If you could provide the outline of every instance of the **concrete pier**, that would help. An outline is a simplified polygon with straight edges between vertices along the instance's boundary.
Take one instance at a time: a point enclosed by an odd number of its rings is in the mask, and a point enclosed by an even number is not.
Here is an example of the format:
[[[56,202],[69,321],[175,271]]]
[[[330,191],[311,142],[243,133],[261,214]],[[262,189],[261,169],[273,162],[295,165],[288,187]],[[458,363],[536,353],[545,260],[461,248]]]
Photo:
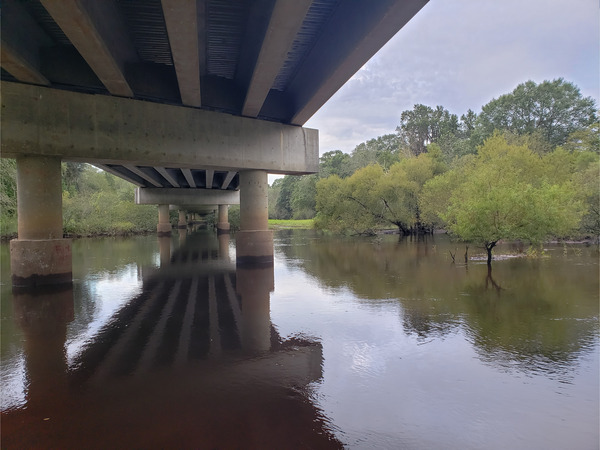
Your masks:
[[[170,236],[172,229],[171,225],[169,221],[169,204],[160,204],[158,206],[159,222],[158,220],[157,230],[158,236]]]
[[[268,179],[267,172],[263,170],[246,170],[240,172],[240,230],[236,235],[236,259],[238,265],[253,264],[273,265],[273,232],[268,229]]]
[[[56,157],[30,156],[19,156],[17,160],[17,187],[18,239],[11,241],[10,245],[12,280],[13,286],[40,286],[72,282],[72,269],[71,240],[63,239],[62,220],[62,204],[61,159]]]
[[[218,215],[217,230],[218,234],[224,234],[229,233],[230,229],[230,225],[228,217],[228,205],[218,205]]]
[[[178,227],[179,229],[183,229],[187,228],[187,221],[186,214],[185,210],[180,209],[179,212],[178,223]]]

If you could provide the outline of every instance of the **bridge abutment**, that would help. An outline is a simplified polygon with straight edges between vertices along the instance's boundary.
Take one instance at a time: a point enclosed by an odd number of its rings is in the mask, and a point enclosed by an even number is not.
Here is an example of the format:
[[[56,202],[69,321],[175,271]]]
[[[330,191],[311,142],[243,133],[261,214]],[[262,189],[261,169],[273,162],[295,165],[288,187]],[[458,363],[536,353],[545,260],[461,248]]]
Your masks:
[[[268,175],[266,170],[245,170],[240,172],[240,230],[236,234],[236,257],[238,265],[251,264],[273,264],[273,232],[268,229]]]
[[[12,280],[13,286],[37,286],[59,284],[72,282],[72,268],[71,239],[63,239],[62,204],[61,159],[57,157],[33,156],[19,156],[17,160],[17,192],[18,238],[10,242]]]

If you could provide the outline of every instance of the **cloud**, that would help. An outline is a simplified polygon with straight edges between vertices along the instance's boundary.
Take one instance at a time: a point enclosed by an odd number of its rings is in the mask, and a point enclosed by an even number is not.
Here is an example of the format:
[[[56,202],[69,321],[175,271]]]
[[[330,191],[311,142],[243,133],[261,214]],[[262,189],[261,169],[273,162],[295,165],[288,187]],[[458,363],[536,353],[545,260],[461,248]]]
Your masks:
[[[459,115],[470,109],[477,111],[493,98],[513,90],[518,84],[531,79],[537,82],[563,77],[579,86],[583,95],[599,100],[599,46],[600,34],[598,0],[477,0],[431,1],[362,68],[307,122],[306,126],[320,129],[320,153],[335,149],[349,152],[361,142],[394,131],[399,122],[401,112],[418,103],[434,106],[441,105]]]

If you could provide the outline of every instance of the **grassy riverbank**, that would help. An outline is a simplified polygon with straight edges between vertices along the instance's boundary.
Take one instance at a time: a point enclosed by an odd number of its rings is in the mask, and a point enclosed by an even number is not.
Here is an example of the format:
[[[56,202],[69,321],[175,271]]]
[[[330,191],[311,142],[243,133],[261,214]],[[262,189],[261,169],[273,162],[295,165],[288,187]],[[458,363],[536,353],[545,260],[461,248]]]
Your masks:
[[[288,228],[301,229],[310,229],[314,228],[314,219],[298,220],[289,220],[269,219],[269,228],[274,229]]]

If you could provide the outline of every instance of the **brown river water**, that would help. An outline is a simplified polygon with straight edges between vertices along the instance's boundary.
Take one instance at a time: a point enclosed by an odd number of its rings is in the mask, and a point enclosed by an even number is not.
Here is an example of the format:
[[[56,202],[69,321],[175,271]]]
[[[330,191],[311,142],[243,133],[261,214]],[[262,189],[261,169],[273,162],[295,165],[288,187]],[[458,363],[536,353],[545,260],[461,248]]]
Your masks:
[[[31,293],[11,290],[8,245],[0,247],[1,279],[1,445],[2,449],[47,448],[149,448],[285,449],[306,448],[395,449],[599,449],[599,247],[581,244],[548,244],[532,255],[520,245],[502,244],[494,250],[497,257],[489,272],[481,249],[470,247],[467,264],[464,259],[465,246],[438,234],[419,240],[388,235],[371,238],[344,238],[320,235],[310,230],[276,230],[273,267],[235,267],[235,235],[218,237],[212,231],[174,232],[173,238],[140,237],[73,240],[73,288]]]

